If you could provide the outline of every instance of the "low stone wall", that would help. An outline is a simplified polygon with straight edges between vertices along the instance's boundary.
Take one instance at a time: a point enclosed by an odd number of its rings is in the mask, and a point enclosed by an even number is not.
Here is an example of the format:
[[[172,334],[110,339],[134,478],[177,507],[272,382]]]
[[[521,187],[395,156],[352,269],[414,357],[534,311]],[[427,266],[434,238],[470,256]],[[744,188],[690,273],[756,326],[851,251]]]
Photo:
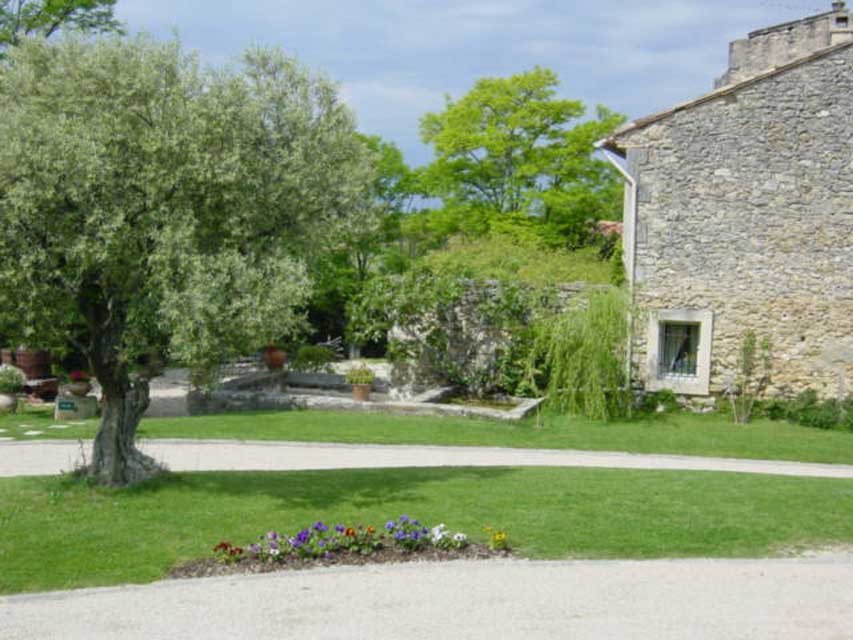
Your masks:
[[[187,399],[190,415],[209,415],[258,411],[322,410],[329,411],[350,411],[417,416],[441,416],[461,418],[477,418],[501,421],[518,421],[528,416],[542,403],[542,399],[516,399],[520,404],[509,412],[482,407],[442,404],[441,400],[454,392],[453,388],[433,389],[407,401],[360,402],[344,397],[290,393],[279,391],[254,391],[232,388],[209,391],[192,390]]]
[[[296,408],[295,404],[290,397],[278,392],[263,392],[218,390],[212,391],[192,390],[187,397],[187,406],[190,416],[211,415],[226,413],[235,413],[255,411],[282,411]]]

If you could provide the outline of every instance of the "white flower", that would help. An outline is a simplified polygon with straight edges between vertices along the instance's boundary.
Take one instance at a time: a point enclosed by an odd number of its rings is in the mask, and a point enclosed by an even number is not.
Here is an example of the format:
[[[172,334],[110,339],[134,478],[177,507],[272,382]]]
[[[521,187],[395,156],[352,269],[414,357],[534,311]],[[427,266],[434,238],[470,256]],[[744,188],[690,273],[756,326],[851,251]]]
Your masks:
[[[269,552],[271,556],[277,556],[280,554],[280,550],[278,549],[271,549],[270,552]]]
[[[454,542],[459,543],[461,543],[467,541],[467,537],[464,533],[458,532],[460,533],[456,533],[453,537]]]
[[[445,538],[449,534],[446,530],[446,526],[444,524],[440,524],[431,530],[431,539],[434,541],[439,541]]]

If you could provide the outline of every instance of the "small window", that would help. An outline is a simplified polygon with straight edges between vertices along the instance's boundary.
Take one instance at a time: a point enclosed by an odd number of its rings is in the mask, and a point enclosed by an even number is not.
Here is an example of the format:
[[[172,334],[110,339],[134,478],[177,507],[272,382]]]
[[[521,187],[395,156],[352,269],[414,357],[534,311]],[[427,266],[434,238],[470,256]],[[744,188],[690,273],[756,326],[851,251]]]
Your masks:
[[[840,16],[836,18],[836,26],[840,28],[847,28],[849,25],[849,20],[847,16]]]
[[[646,388],[651,391],[667,389],[682,395],[708,395],[710,390],[711,356],[713,337],[714,313],[709,310],[673,309],[662,309],[649,312],[646,349],[647,365],[644,377]]]
[[[664,322],[660,324],[661,334],[660,341],[661,353],[659,359],[659,376],[696,376],[698,372],[698,356],[701,324],[695,323],[684,323]]]

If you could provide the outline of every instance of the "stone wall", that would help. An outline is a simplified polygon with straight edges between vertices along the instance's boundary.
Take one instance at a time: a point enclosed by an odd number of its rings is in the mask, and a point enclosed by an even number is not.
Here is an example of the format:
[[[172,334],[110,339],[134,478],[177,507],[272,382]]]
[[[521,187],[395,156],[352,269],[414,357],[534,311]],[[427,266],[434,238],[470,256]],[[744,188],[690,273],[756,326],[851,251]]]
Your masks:
[[[426,316],[407,326],[396,325],[388,334],[389,341],[404,346],[409,353],[417,354],[415,358],[395,360],[390,380],[397,393],[404,397],[411,396],[428,388],[448,384],[465,385],[471,393],[492,393],[497,359],[514,338],[509,329],[494,322],[483,310],[499,304],[506,291],[498,281],[464,281],[465,290],[458,303],[444,312],[445,322],[440,324],[442,334],[446,336],[446,344],[442,344],[438,357],[427,336],[434,326],[433,317]],[[564,309],[586,289],[608,289],[608,285],[593,285],[585,283],[553,284],[553,291],[546,294],[548,302],[555,310]],[[532,307],[528,307],[519,322],[532,321]]]
[[[844,6],[838,10],[769,28],[756,31],[750,34],[748,38],[734,41],[730,44],[729,67],[726,73],[716,81],[715,86],[719,87],[739,82],[832,45],[853,38],[853,32],[850,28],[853,18]]]
[[[711,310],[714,314],[711,391],[721,391],[736,362],[741,337],[748,328],[772,340],[774,355],[773,392],[790,393],[813,387],[823,395],[838,395],[853,391],[853,59],[853,47],[846,47],[801,65],[619,136],[619,144],[627,150],[629,169],[639,182],[636,266],[636,296],[645,310],[667,309]],[[645,325],[637,327],[635,361],[648,380]]]

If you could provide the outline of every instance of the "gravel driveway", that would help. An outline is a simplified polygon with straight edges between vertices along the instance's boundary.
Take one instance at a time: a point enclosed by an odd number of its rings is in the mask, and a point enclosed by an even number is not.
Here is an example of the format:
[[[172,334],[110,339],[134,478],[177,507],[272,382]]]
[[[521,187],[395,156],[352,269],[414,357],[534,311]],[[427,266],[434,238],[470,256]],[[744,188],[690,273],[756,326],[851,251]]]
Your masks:
[[[178,440],[152,440],[142,442],[140,448],[175,471],[234,470],[290,470],[464,466],[518,466],[577,467],[714,471],[853,479],[853,465],[805,463],[605,452],[464,447],[387,446],[299,443]],[[73,441],[0,442],[0,477],[55,474],[72,469],[82,455],[80,445]],[[90,444],[85,442],[83,452],[90,456]]]
[[[333,639],[380,639],[388,638],[489,640],[515,638],[693,640],[850,640],[853,636],[853,555],[790,560],[701,560],[630,562],[556,562],[496,561],[341,568],[260,576],[164,582],[143,586],[0,598],[0,638],[7,640],[96,640],[103,639],[142,640],[180,638],[278,640],[290,638]]]

